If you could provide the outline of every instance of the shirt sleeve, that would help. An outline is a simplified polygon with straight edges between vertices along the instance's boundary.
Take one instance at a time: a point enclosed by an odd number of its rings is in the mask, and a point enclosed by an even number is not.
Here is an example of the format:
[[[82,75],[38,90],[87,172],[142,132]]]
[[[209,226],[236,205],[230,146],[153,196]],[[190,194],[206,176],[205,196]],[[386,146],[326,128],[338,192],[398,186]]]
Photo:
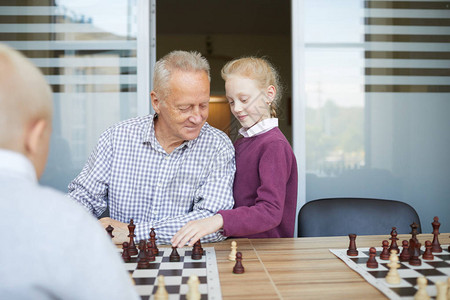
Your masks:
[[[289,150],[282,141],[276,141],[269,144],[264,151],[259,161],[260,161],[258,168],[261,183],[257,190],[257,195],[254,206],[241,206],[231,210],[223,210],[219,212],[222,216],[224,220],[223,234],[226,236],[242,236],[260,233],[267,231],[279,225],[282,219],[286,195],[286,186],[291,173],[292,157]]]
[[[232,208],[234,204],[233,194],[232,190],[235,171],[235,164],[234,149],[230,142],[223,147],[213,159],[204,183],[196,190],[194,197],[192,210],[186,214],[168,218],[152,223],[147,222],[136,224],[136,240],[144,239],[148,238],[148,233],[153,226],[157,235],[158,243],[163,244],[170,244],[170,240],[177,231],[189,221],[194,220],[201,219],[212,216],[220,210],[227,210]],[[201,238],[201,242],[205,243],[222,241],[226,238],[222,235],[221,230]]]
[[[100,138],[96,148],[92,152],[87,162],[80,173],[68,186],[68,195],[81,204],[91,213],[98,217],[106,210],[108,203],[108,192],[109,180],[111,172],[111,158],[113,153],[111,143],[111,131],[106,131]]]

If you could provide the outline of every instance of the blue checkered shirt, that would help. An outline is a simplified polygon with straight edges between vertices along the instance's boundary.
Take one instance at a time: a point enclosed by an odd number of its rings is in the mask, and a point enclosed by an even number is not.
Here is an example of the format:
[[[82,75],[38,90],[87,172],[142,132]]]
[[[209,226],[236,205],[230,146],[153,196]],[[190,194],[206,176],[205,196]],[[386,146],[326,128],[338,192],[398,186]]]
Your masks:
[[[136,225],[136,240],[148,239],[150,230],[153,226],[157,235],[158,243],[169,243],[173,235],[188,221],[213,216],[217,211],[232,208],[234,204],[232,191],[235,169],[234,148],[228,137],[222,132],[205,123],[197,139],[185,142],[169,154],[164,150],[155,137],[153,115],[127,120],[114,125],[102,134],[97,145],[80,174],[69,185],[69,196],[83,205],[92,213],[98,217],[104,212],[109,204],[111,218],[128,224],[132,217]],[[202,242],[216,242],[226,238],[219,232],[202,237]]]

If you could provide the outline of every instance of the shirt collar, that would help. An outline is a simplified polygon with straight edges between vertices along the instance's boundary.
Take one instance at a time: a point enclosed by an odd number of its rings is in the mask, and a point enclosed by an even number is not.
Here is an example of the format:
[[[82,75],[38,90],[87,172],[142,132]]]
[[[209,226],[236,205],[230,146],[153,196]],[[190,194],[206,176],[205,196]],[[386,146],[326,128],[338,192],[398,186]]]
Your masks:
[[[37,183],[36,171],[30,160],[21,153],[3,149],[0,149],[0,173],[6,174],[12,177],[20,177],[29,181]]]
[[[154,115],[150,115],[151,119],[149,123],[148,129],[143,139],[143,143],[149,143],[153,148],[163,150],[162,146],[159,143],[156,138],[154,126],[154,120],[155,120],[157,116],[156,112]],[[194,144],[195,142],[203,133],[206,129],[205,128],[207,125],[206,121],[202,128],[199,135],[196,139],[183,142],[180,146],[179,146],[174,150],[182,148],[185,146],[190,149]]]
[[[259,135],[268,131],[276,127],[278,127],[278,118],[269,118],[261,121],[257,123],[253,126],[247,130],[244,128],[240,128],[239,131],[240,134],[245,137],[250,137]]]

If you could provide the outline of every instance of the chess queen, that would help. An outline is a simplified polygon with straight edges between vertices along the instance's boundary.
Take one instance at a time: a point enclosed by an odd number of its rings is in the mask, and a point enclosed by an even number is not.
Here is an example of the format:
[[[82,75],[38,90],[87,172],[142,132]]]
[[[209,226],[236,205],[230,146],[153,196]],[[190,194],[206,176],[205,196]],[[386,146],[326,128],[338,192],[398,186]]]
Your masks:
[[[221,71],[222,77],[225,81],[226,97],[229,103],[231,111],[242,127],[238,132],[243,136],[235,142],[236,172],[233,189],[235,204],[233,210],[222,210],[212,217],[188,222],[172,239],[172,245],[181,247],[187,243],[191,245],[200,238],[221,229],[225,236],[256,238],[266,238],[293,237],[294,229],[297,195],[297,168],[296,159],[289,143],[278,127],[276,107],[281,98],[281,87],[278,74],[267,59],[252,57],[246,57],[228,62]]]

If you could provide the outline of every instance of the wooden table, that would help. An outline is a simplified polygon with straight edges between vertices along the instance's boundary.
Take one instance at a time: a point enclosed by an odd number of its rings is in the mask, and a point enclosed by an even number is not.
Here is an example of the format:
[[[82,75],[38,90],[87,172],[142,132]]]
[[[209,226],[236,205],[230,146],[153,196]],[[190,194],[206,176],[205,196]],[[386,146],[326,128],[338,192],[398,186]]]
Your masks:
[[[238,250],[243,253],[243,264],[245,268],[245,273],[239,275],[231,273],[234,263],[227,260],[230,250],[231,240],[212,244],[204,244],[203,246],[214,247],[216,252],[223,299],[379,299],[387,299],[384,295],[371,285],[339,259],[328,250],[332,248],[348,248],[349,240],[347,236],[339,237],[292,238],[282,239],[235,239],[238,244]],[[357,247],[380,247],[382,240],[390,238],[386,235],[380,236],[358,236],[356,240]],[[441,244],[449,245],[450,241],[448,232],[439,236]],[[423,246],[425,240],[432,240],[433,236],[429,234],[421,234],[417,237]],[[400,242],[405,239],[409,240],[410,235],[399,235]]]

